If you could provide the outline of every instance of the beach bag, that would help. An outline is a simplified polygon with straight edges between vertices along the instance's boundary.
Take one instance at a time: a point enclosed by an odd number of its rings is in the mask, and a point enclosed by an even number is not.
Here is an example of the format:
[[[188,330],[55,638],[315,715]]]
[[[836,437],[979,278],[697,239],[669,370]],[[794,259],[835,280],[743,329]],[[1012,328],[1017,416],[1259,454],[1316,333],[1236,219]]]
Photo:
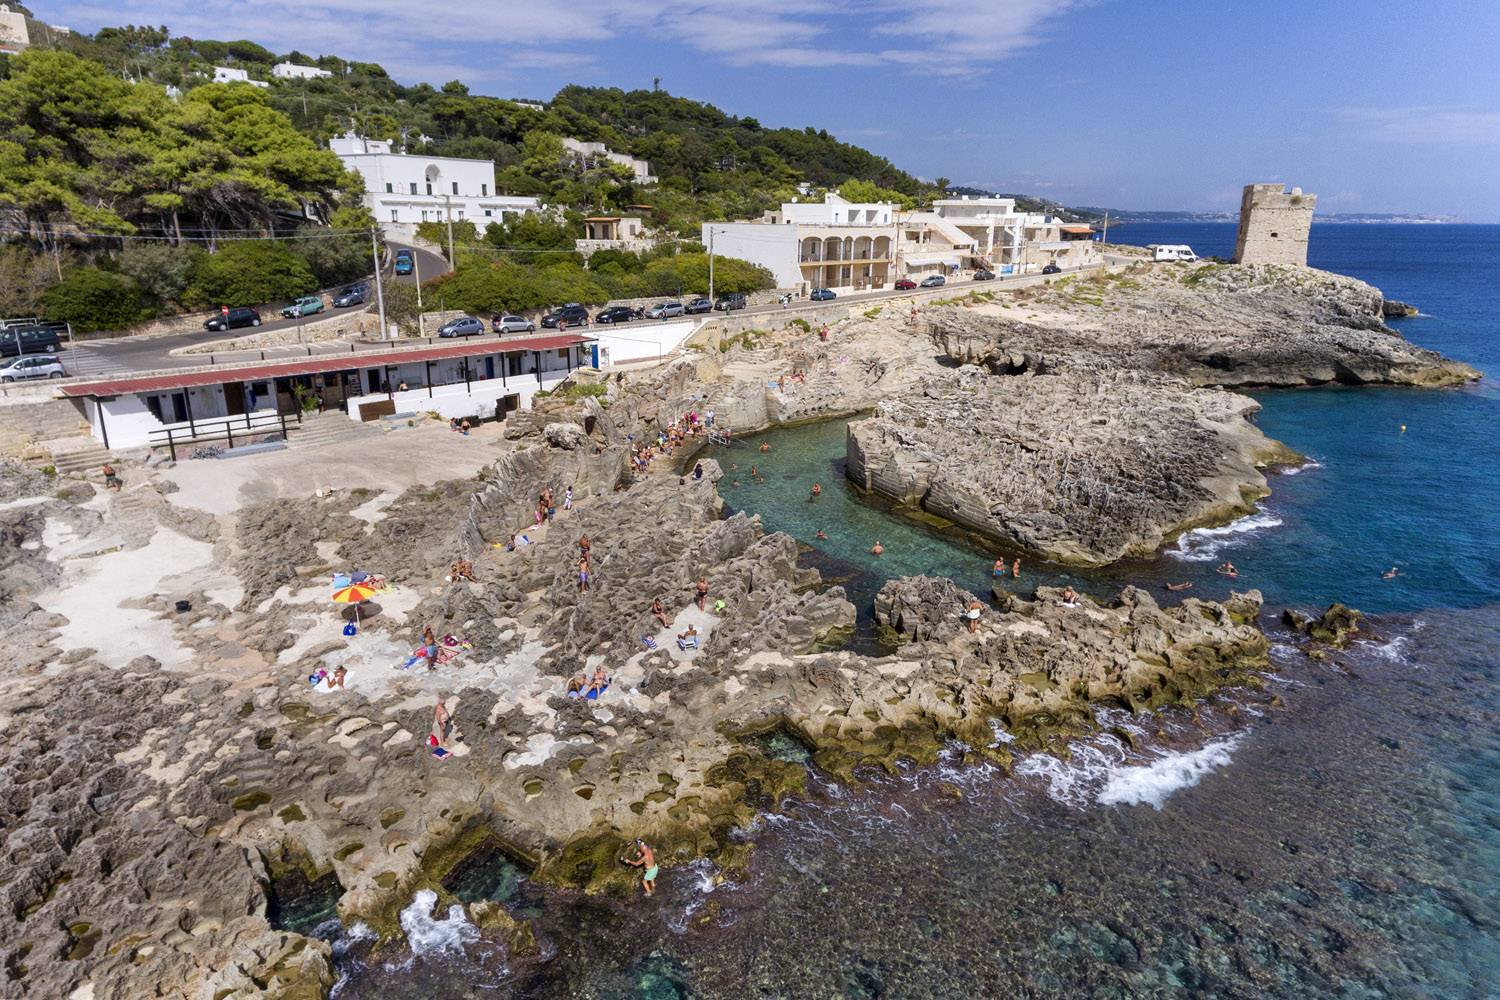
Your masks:
[[[356,627],[351,621],[350,623],[346,623],[342,630],[343,635],[348,636],[354,636],[358,632]]]

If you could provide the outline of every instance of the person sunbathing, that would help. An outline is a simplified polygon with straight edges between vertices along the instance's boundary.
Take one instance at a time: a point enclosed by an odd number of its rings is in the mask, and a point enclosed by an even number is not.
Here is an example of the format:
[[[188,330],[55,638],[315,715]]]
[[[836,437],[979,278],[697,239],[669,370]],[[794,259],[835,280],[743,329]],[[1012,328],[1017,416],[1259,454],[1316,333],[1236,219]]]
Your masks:
[[[592,696],[596,698],[608,687],[613,679],[605,675],[602,663],[595,671],[583,693],[583,698]]]
[[[669,623],[665,614],[664,607],[659,598],[653,601],[651,614],[660,621],[663,627],[668,627]]]
[[[582,697],[584,692],[588,685],[588,679],[586,674],[581,673],[570,679],[566,691],[566,695],[572,697]]]
[[[685,632],[678,634],[677,638],[681,641],[685,642],[689,640],[695,640],[698,634],[694,625],[690,624]]]

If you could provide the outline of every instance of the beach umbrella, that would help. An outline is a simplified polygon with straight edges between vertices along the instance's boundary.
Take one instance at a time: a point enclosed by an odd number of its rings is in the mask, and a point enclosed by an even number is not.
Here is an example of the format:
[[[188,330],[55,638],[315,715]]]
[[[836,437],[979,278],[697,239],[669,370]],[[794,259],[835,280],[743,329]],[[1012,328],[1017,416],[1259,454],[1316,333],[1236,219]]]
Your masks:
[[[376,592],[375,588],[366,582],[350,584],[335,590],[332,598],[334,602],[351,604],[355,605],[355,620],[358,621],[359,614],[358,605],[374,596]]]

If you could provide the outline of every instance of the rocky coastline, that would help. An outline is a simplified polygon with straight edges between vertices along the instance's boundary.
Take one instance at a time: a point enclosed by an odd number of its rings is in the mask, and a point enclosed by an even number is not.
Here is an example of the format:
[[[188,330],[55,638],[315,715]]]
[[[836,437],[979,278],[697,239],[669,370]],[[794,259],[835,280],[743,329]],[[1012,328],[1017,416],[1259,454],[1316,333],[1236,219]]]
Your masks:
[[[323,998],[335,982],[328,944],[272,923],[286,897],[317,884],[336,895],[339,920],[398,941],[398,912],[421,890],[447,906],[453,873],[479,850],[501,850],[542,882],[626,896],[634,879],[618,858],[631,837],[648,838],[667,870],[705,855],[732,871],[754,846],[736,832],[803,785],[809,767],[852,784],[864,769],[928,764],[949,748],[1005,764],[1016,749],[1065,751],[1068,737],[1096,729],[1099,703],[1143,712],[1204,697],[1223,685],[1255,684],[1268,663],[1257,592],[1163,607],[1137,587],[1068,601],[1057,590],[983,595],[975,632],[961,616],[977,599],[947,580],[908,576],[887,583],[873,609],[895,652],[875,657],[843,648],[857,612],[844,593],[798,563],[798,543],[741,513],[726,516],[719,463],[704,458],[702,478],[679,475],[663,458],[646,474],[631,473],[631,449],[684,412],[709,410],[739,431],[875,410],[850,428],[850,470],[871,488],[1040,555],[1092,565],[1154,551],[1177,530],[1238,515],[1267,490],[1261,468],[1296,457],[1248,423],[1254,402],[1220,387],[1269,363],[1252,359],[1227,382],[1194,378],[1200,359],[1165,365],[1165,346],[1127,348],[1081,333],[1005,316],[1021,306],[982,302],[909,316],[894,309],[840,325],[831,339],[789,328],[779,345],[696,354],[578,400],[562,394],[477,435],[474,474],[368,489],[352,460],[346,486],[310,497],[301,466],[263,476],[281,457],[255,456],[258,497],[272,480],[291,483],[272,498],[202,510],[185,501],[212,471],[128,469],[122,495],[6,469],[0,515],[0,628],[13,653],[0,674],[0,833],[9,871],[0,880],[0,930],[8,987],[19,997]],[[1432,386],[1468,376],[1364,323],[1366,299],[1349,289],[1317,308],[1366,332],[1344,369]],[[354,567],[384,570],[391,588],[352,637],[327,597],[330,572]],[[1335,319],[1285,356],[1283,377],[1319,381]],[[396,669],[426,626],[462,641],[437,669]],[[493,905],[474,904],[471,918],[504,934],[519,957],[535,947],[528,926]],[[426,742],[438,695],[452,712],[451,757],[437,759]],[[613,681],[598,702],[565,697],[567,678],[601,668]],[[548,486],[578,498],[549,525],[535,524],[536,496]],[[84,642],[89,607],[117,622],[116,649]],[[432,424],[385,448],[431,450],[450,439]],[[310,674],[348,664],[348,688],[309,685]],[[585,535],[593,546],[588,594],[581,595],[576,564]],[[475,562],[476,583],[443,579],[454,557]],[[802,763],[768,752],[771,736],[806,750]],[[1224,306],[1231,314],[1272,308],[1264,298]],[[674,637],[691,625],[698,646],[679,649]],[[1326,630],[1338,639],[1352,626],[1346,613]],[[124,658],[136,642],[156,652]]]

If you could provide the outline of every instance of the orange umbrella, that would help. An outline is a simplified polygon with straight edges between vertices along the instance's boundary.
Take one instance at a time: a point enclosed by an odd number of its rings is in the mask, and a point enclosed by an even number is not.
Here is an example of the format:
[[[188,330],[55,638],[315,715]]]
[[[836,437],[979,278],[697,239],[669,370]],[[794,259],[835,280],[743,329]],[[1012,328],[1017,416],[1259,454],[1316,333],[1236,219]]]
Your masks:
[[[368,600],[375,595],[376,591],[374,587],[364,582],[360,582],[346,586],[335,591],[332,598],[335,603],[347,603],[356,605],[355,612],[355,618],[358,622],[358,604]]]

